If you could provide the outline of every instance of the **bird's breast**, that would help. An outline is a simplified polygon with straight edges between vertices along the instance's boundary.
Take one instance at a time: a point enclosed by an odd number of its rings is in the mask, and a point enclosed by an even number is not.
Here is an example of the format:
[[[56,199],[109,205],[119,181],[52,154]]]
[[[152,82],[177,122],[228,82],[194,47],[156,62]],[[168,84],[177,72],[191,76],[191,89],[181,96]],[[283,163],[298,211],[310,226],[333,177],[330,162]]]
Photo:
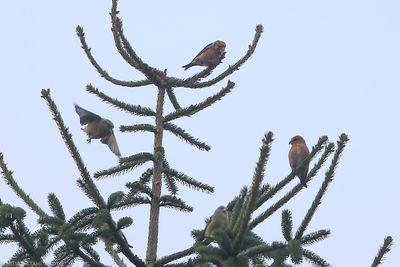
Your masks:
[[[90,138],[97,139],[103,138],[111,133],[111,130],[105,122],[101,121],[95,121],[93,122],[89,122],[85,128],[84,129],[85,133],[86,132]]]

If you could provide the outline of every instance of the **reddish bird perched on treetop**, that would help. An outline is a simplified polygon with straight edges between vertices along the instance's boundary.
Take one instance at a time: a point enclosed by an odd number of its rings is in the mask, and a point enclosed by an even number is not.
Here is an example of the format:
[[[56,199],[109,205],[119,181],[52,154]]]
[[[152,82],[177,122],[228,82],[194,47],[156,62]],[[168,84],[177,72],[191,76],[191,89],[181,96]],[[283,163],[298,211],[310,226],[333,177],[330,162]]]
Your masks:
[[[218,40],[214,42],[209,44],[199,52],[189,64],[182,66],[186,70],[191,67],[196,65],[201,66],[214,66],[218,65],[225,56],[226,52],[225,51],[226,46],[225,42]]]
[[[295,174],[299,177],[301,184],[305,187],[307,187],[306,180],[308,172],[309,164],[309,163],[305,164],[301,169],[296,169],[301,166],[310,153],[308,148],[302,136],[296,135],[290,140],[289,144],[291,144],[292,145],[289,151],[288,156],[290,166],[293,170],[297,170]]]

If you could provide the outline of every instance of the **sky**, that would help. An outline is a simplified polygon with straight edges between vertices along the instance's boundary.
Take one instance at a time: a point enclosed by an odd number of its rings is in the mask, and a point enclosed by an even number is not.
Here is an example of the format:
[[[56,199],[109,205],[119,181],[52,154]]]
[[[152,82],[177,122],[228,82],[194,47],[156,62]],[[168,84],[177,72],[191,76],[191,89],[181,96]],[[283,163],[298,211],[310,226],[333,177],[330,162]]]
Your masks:
[[[398,175],[399,156],[396,147],[400,132],[399,120],[400,54],[400,3],[394,0],[312,1],[209,1],[134,1],[120,0],[119,11],[124,23],[125,34],[140,57],[150,65],[162,70],[167,69],[169,75],[184,78],[200,71],[202,67],[194,67],[185,72],[181,66],[187,63],[207,44],[218,39],[226,41],[226,58],[214,71],[212,78],[243,56],[253,38],[256,25],[263,24],[264,31],[254,55],[240,69],[228,78],[236,83],[234,90],[221,101],[192,117],[178,120],[176,124],[212,147],[210,152],[199,151],[168,133],[163,140],[167,158],[172,167],[216,188],[214,194],[206,194],[180,186],[179,196],[195,209],[191,214],[167,209],[161,211],[158,256],[164,256],[192,245],[190,230],[203,228],[205,219],[211,215],[217,206],[226,204],[246,185],[250,185],[264,132],[272,131],[275,139],[266,169],[265,182],[275,184],[291,172],[287,159],[290,137],[301,134],[311,148],[323,134],[335,143],[341,133],[347,133],[350,140],[342,156],[334,178],[307,232],[330,228],[331,237],[309,247],[334,266],[370,266],[385,236],[391,235],[395,242],[382,267],[398,266],[400,259],[400,218],[398,211],[400,181]],[[79,173],[63,142],[46,104],[39,94],[42,89],[51,87],[51,93],[90,172],[107,169],[117,164],[116,157],[96,139],[88,146],[73,106],[73,102],[112,121],[118,126],[139,123],[152,123],[152,119],[135,117],[115,109],[85,91],[85,85],[91,84],[111,96],[135,105],[155,107],[156,88],[149,86],[138,88],[118,87],[102,79],[85,56],[75,32],[76,25],[81,25],[85,29],[87,41],[100,65],[113,77],[124,80],[141,80],[143,76],[124,62],[115,48],[110,28],[110,1],[48,1],[13,0],[1,2],[0,31],[1,115],[0,150],[19,185],[46,211],[50,212],[46,196],[53,191],[61,200],[68,218],[81,209],[93,205],[75,184]],[[124,232],[138,255],[145,259],[149,207],[136,207],[127,211],[113,213],[113,217],[131,216],[135,223]],[[327,164],[312,182],[284,207],[292,211],[295,230],[300,224],[323,180]],[[133,134],[115,132],[123,156],[152,150],[152,135],[145,133]],[[124,184],[138,178],[148,165],[126,175],[95,181],[105,198],[113,192],[124,189]],[[226,84],[225,80],[211,87],[198,90],[176,88],[176,94],[182,106],[197,103],[216,92]],[[283,240],[280,227],[281,209],[255,231],[268,242]],[[0,184],[0,200],[27,209],[26,221],[33,231],[37,229],[37,218],[2,180]],[[17,247],[2,244],[1,261],[6,261]],[[106,264],[113,263],[98,243],[97,248]],[[166,112],[173,110],[167,100]],[[295,179],[289,187],[298,183]],[[306,262],[301,266],[311,266]]]

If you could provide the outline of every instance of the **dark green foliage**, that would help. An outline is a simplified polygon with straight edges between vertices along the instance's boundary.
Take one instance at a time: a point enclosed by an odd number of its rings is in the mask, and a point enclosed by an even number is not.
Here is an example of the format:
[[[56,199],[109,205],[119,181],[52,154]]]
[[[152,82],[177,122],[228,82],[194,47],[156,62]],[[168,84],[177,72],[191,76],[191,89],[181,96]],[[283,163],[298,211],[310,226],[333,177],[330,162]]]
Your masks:
[[[143,123],[119,126],[120,131],[128,133],[149,132],[153,134],[154,146],[151,152],[140,152],[120,159],[116,166],[90,174],[81,157],[70,132],[48,90],[42,90],[41,96],[46,102],[68,150],[79,171],[78,186],[92,202],[93,207],[84,207],[69,219],[67,219],[60,200],[52,192],[48,196],[51,215],[40,208],[18,185],[0,153],[0,166],[4,180],[37,216],[41,228],[32,233],[24,223],[26,213],[23,209],[0,202],[0,243],[16,243],[19,250],[2,266],[46,266],[44,258],[52,252],[53,256],[50,266],[70,266],[75,263],[85,266],[104,266],[98,253],[93,246],[100,240],[105,244],[106,250],[120,267],[126,264],[118,255],[123,255],[127,261],[138,267],[208,267],[215,266],[228,267],[295,266],[307,261],[316,266],[330,266],[322,257],[305,248],[328,237],[331,230],[321,230],[307,233],[308,228],[333,178],[341,155],[349,139],[345,134],[340,135],[337,147],[324,136],[320,138],[303,164],[307,164],[322,152],[309,172],[306,181],[311,183],[333,152],[333,158],[320,188],[294,235],[292,213],[288,209],[282,212],[281,226],[283,241],[268,240],[268,234],[256,234],[256,227],[264,222],[304,189],[299,183],[290,188],[289,184],[295,177],[295,170],[274,185],[264,182],[266,165],[272,148],[273,135],[270,131],[264,135],[252,180],[227,205],[229,224],[226,229],[214,230],[210,237],[204,238],[204,229],[191,231],[195,242],[188,248],[157,259],[158,232],[160,208],[169,208],[191,213],[194,209],[178,196],[178,183],[190,188],[208,193],[213,193],[215,188],[173,168],[168,163],[166,151],[170,151],[163,143],[163,133],[167,131],[200,150],[209,151],[211,147],[171,121],[194,115],[218,102],[233,90],[235,83],[229,80],[226,86],[204,100],[184,107],[180,105],[176,87],[198,89],[215,85],[240,68],[253,54],[263,31],[263,25],[257,25],[254,37],[244,56],[211,79],[207,79],[217,66],[210,66],[187,78],[178,78],[167,75],[167,70],[160,70],[145,63],[134,50],[124,33],[122,20],[118,17],[117,0],[112,0],[111,15],[111,29],[117,51],[128,64],[144,76],[143,80],[125,81],[114,78],[96,61],[87,43],[83,27],[77,26],[76,31],[85,54],[100,76],[114,84],[131,88],[152,85],[157,91],[156,110],[136,104],[126,103],[104,93],[90,84],[85,87],[87,91],[109,105],[134,116],[154,118],[154,124]],[[117,220],[113,219],[114,211],[131,208],[144,204],[150,206],[149,232],[146,262],[137,256],[121,230],[132,226],[134,218],[126,216]],[[144,164],[152,164],[138,178],[128,181],[124,190],[112,193],[106,200],[98,188],[93,178],[101,178],[130,173]],[[377,266],[382,262],[382,258],[390,249],[392,238],[387,236],[372,265]],[[173,107],[173,111],[165,111],[165,102],[168,98]],[[277,196],[284,188],[288,191]],[[166,186],[167,194],[161,193]]]
[[[125,196],[124,192],[120,191],[119,191],[112,193],[109,197],[107,201],[107,208],[110,209],[111,209],[121,202],[124,198]]]
[[[374,259],[373,264],[372,262],[371,267],[376,267],[381,264],[385,255],[386,254],[390,251],[392,243],[393,243],[393,239],[391,236],[387,236],[384,240],[384,243],[379,250],[377,255]]]
[[[65,220],[65,215],[61,204],[55,194],[51,193],[48,196],[48,200],[50,208],[53,213],[53,215],[59,218],[63,221]]]
[[[160,197],[160,207],[165,207],[169,208],[176,209],[183,212],[192,212],[194,208],[188,205],[181,199],[174,196],[166,195],[164,195]]]
[[[293,225],[291,212],[288,210],[284,210],[282,213],[282,217],[281,224],[283,236],[284,237],[286,241],[288,241],[292,240],[292,229]]]
[[[123,229],[128,227],[132,225],[133,223],[133,219],[130,217],[122,217],[122,218],[118,220],[117,225],[117,229]]]
[[[297,264],[301,263],[302,259],[302,250],[301,243],[299,240],[295,240],[294,238],[294,240],[290,240],[288,243],[288,248],[287,246],[291,259],[291,261],[296,264]]]
[[[210,146],[205,143],[198,141],[199,140],[195,138],[189,134],[183,129],[173,124],[169,123],[164,123],[164,126],[165,130],[169,131],[178,137],[190,144],[196,147],[201,150],[205,150],[208,151],[212,148]]]
[[[95,228],[99,228],[110,219],[111,215],[109,211],[110,210],[104,209],[98,212],[94,218],[92,223]]]
[[[186,175],[185,174],[171,168],[164,168],[164,174],[172,176],[176,180],[184,185],[194,189],[201,190],[201,191],[209,193],[214,192],[214,188],[206,184],[202,183],[198,181],[193,178]]]
[[[210,106],[221,99],[232,90],[235,84],[233,82],[229,81],[228,80],[227,86],[223,88],[216,94],[197,104],[190,105],[189,107],[183,108],[170,113],[170,114],[166,115],[164,119],[164,123],[167,122],[186,116],[191,116],[197,113]]]

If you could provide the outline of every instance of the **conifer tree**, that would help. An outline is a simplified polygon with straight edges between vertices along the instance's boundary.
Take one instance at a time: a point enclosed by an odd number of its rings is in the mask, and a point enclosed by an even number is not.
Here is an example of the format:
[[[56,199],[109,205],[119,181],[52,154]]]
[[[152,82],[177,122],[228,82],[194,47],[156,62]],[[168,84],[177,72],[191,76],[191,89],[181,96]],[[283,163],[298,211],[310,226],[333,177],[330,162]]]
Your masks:
[[[76,30],[84,52],[101,77],[116,85],[130,88],[152,86],[158,91],[154,109],[136,104],[126,103],[106,94],[89,83],[86,87],[87,91],[115,108],[136,116],[154,118],[154,124],[121,125],[119,131],[128,133],[147,132],[154,135],[153,151],[138,151],[135,155],[119,158],[119,164],[111,168],[90,173],[81,157],[70,132],[48,89],[41,92],[41,96],[47,104],[68,150],[80,173],[77,184],[94,205],[83,208],[70,218],[66,217],[62,204],[54,193],[49,193],[48,202],[51,213],[45,212],[18,184],[5,162],[4,155],[0,153],[0,166],[5,181],[36,215],[41,227],[33,232],[24,222],[26,211],[22,208],[0,201],[0,243],[17,243],[19,248],[4,266],[70,266],[76,262],[89,266],[104,266],[99,254],[92,246],[102,238],[105,248],[117,266],[159,267],[164,266],[219,266],[230,267],[261,266],[292,266],[307,261],[316,266],[331,266],[328,262],[308,248],[313,244],[330,236],[330,229],[312,230],[308,227],[333,178],[340,158],[349,139],[346,134],[340,134],[335,146],[326,136],[319,137],[300,169],[314,159],[317,163],[309,170],[306,180],[310,182],[320,173],[324,165],[328,164],[321,186],[303,219],[295,230],[291,211],[286,209],[281,212],[282,240],[267,240],[268,237],[256,233],[256,228],[296,196],[304,188],[300,183],[291,188],[289,184],[295,177],[296,169],[275,185],[264,183],[264,174],[273,141],[273,132],[267,132],[262,139],[257,162],[252,179],[226,204],[229,215],[229,224],[226,229],[218,229],[209,237],[205,238],[203,229],[192,230],[193,244],[186,249],[160,257],[157,253],[158,247],[164,245],[163,240],[158,240],[160,208],[171,208],[183,212],[191,212],[194,208],[178,196],[179,185],[211,194],[215,188],[178,170],[168,162],[168,148],[163,145],[164,131],[168,132],[200,150],[209,151],[211,147],[174,123],[178,119],[191,116],[213,105],[231,92],[235,85],[231,80],[215,94],[198,103],[183,107],[174,92],[174,88],[200,89],[216,85],[238,69],[253,55],[263,31],[262,25],[256,25],[254,38],[243,57],[213,78],[208,79],[218,64],[210,66],[190,77],[183,79],[167,75],[167,70],[160,70],[144,62],[134,50],[124,33],[122,20],[118,15],[117,0],[112,0],[111,17],[112,33],[117,50],[124,60],[146,78],[138,81],[125,81],[114,78],[97,62],[88,45],[83,28],[79,25]],[[145,260],[137,255],[122,230],[129,231],[133,221],[128,215],[116,221],[113,216],[113,211],[133,208],[138,205],[148,205],[150,210],[148,225],[147,250]],[[106,196],[102,195],[96,184],[98,179],[115,176],[134,171],[141,165],[149,166],[137,179],[127,183],[125,188]],[[387,236],[371,266],[378,266],[394,240]],[[174,110],[166,111],[164,107],[165,101],[171,101]],[[284,189],[288,191],[282,196],[278,196]],[[162,192],[162,184],[168,192]],[[52,263],[47,264],[49,257]]]

